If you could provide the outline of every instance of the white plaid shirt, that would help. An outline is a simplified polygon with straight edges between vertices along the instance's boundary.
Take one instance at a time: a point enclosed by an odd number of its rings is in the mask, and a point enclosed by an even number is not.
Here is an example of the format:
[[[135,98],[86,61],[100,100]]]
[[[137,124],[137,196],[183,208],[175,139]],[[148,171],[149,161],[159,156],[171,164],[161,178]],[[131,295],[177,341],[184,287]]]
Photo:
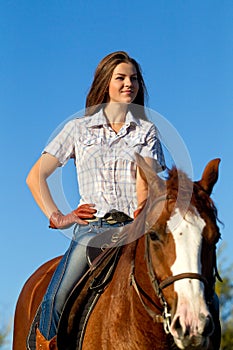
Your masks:
[[[108,124],[102,110],[94,115],[75,119],[68,122],[61,131],[46,147],[44,151],[56,157],[63,166],[73,156],[75,159],[80,196],[80,204],[89,203],[95,203],[97,211],[96,216],[100,218],[112,209],[122,211],[133,218],[133,211],[137,208],[136,186],[136,174],[135,151],[144,157],[149,157],[156,160],[157,167],[157,171],[161,171],[165,165],[163,153],[157,130],[153,123],[141,119],[137,119],[128,111],[125,123],[117,135]]]

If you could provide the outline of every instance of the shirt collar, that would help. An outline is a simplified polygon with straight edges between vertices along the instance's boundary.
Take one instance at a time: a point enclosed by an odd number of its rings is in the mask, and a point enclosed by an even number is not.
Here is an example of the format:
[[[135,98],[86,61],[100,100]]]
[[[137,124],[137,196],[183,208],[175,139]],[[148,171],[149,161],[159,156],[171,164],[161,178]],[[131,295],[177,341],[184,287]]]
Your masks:
[[[100,126],[107,125],[107,121],[102,109],[95,114],[86,118],[90,119],[87,122],[87,127],[96,127]],[[128,111],[126,115],[125,124],[128,125],[134,124],[136,125],[140,125],[140,121],[137,117],[136,119],[131,112],[132,111]]]

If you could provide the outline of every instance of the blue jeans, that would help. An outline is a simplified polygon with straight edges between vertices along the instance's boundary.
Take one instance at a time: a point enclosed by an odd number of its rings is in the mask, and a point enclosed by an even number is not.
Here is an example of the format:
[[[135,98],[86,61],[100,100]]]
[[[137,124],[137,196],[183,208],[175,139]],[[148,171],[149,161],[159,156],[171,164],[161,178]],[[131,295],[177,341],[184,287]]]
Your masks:
[[[76,283],[88,269],[88,266],[86,256],[86,247],[91,238],[97,234],[107,230],[108,229],[114,227],[125,226],[122,223],[110,225],[105,222],[98,223],[95,222],[88,225],[77,225],[77,229],[75,230],[73,238],[68,249],[64,255],[55,271],[44,297],[41,306],[41,313],[39,327],[40,331],[45,338],[49,340],[53,338],[57,333],[57,329],[62,310],[66,300]]]

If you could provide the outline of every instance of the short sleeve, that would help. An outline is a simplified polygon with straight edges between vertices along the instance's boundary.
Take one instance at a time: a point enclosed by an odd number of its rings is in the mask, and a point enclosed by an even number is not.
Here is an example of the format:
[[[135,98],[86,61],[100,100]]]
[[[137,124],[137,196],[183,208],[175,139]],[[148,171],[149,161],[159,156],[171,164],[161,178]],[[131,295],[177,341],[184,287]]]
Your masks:
[[[141,153],[140,154],[144,157],[152,158],[152,159],[156,160],[156,171],[158,172],[162,171],[166,169],[166,166],[162,146],[159,138],[159,134],[157,128],[153,125],[152,125],[149,130],[146,137],[146,141],[145,145],[142,149]]]
[[[52,155],[57,158],[62,165],[62,166],[65,165],[70,158],[74,157],[74,142],[75,124],[74,120],[68,122],[58,134],[48,144],[44,149],[42,153],[48,153]]]

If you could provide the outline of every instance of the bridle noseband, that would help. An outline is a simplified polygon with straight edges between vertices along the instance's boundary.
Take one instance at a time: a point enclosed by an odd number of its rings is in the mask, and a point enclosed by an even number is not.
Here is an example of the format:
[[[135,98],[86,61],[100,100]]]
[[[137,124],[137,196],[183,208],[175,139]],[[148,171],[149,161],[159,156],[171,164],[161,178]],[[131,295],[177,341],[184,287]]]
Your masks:
[[[182,279],[196,279],[204,283],[205,287],[212,291],[211,296],[211,300],[208,300],[208,303],[211,303],[213,298],[214,282],[211,286],[206,278],[202,275],[198,273],[189,272],[177,274],[177,275],[168,277],[159,283],[154,271],[151,258],[149,246],[149,235],[147,232],[145,235],[145,253],[148,275],[149,273],[150,281],[156,296],[159,298],[161,305],[158,305],[152,302],[155,307],[161,312],[157,313],[148,306],[144,302],[142,297],[145,293],[136,280],[135,275],[135,257],[131,264],[130,283],[134,288],[139,298],[141,303],[146,311],[153,320],[155,322],[163,323],[164,329],[166,334],[170,333],[171,318],[171,314],[168,310],[168,304],[163,294],[163,290],[175,282]],[[161,201],[165,201],[171,199],[169,196],[164,195],[157,198],[155,204]],[[217,267],[215,266],[215,271],[217,271]],[[146,298],[150,299],[147,295]]]

